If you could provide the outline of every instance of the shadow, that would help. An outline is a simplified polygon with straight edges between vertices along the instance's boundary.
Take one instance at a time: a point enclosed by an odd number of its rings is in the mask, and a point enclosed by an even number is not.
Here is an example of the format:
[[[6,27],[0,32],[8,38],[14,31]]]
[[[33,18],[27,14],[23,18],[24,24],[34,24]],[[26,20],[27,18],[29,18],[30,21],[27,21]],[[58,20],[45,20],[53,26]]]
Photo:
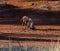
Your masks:
[[[36,26],[37,25],[60,25],[60,11],[54,11],[44,10],[32,9],[33,8],[22,9],[20,6],[20,8],[16,6],[10,5],[9,4],[7,5],[0,6],[0,24],[14,24],[21,25],[21,20],[22,16],[26,15],[27,16],[32,18]]]
[[[60,31],[60,29],[36,29],[34,30],[46,31]]]
[[[39,2],[40,1],[44,2],[41,0],[22,0],[22,2],[37,2],[38,1]],[[58,1],[56,0],[49,0],[47,1]],[[48,2],[46,1],[48,0],[44,0],[44,1]]]
[[[21,0],[24,2],[36,2],[41,0]]]
[[[18,37],[60,37],[60,35],[48,34],[42,35],[44,34],[36,34],[38,35],[34,34],[30,34],[20,33],[0,33],[0,36],[4,36],[7,37],[5,36],[9,37],[7,36],[13,37],[17,36]]]
[[[6,9],[12,9],[17,8],[19,7],[9,4],[0,4],[0,8],[1,10]]]
[[[18,41],[16,40],[23,41],[34,41],[47,42],[52,42],[50,41],[55,42],[59,41],[60,43],[60,40],[57,40],[57,37],[60,37],[60,35],[54,35],[50,34],[49,36],[49,34],[45,35],[39,34],[35,35],[37,34],[23,34],[11,33],[5,34],[7,33],[4,33],[0,34],[0,40],[9,40],[10,37],[10,40],[14,40]],[[46,37],[46,39],[42,38],[40,39],[36,38],[32,38],[31,37],[42,37]],[[47,39],[48,37],[52,37],[50,38],[55,37],[56,39],[55,40],[51,39]],[[27,38],[27,36],[30,37],[31,38],[29,38]],[[24,35],[25,38],[23,38]],[[13,34],[14,34],[14,35],[13,36]],[[17,36],[17,37],[16,38],[16,36]],[[19,39],[19,37],[20,37],[20,38]],[[22,38],[21,39],[21,37],[22,37]]]
[[[18,41],[16,40],[23,41],[35,41],[46,42],[52,42],[50,41],[54,42],[58,42],[58,40],[54,40],[48,39],[38,39],[30,38],[32,39],[28,38],[17,38],[9,37],[0,36],[0,40],[9,40],[9,39],[10,38],[10,40],[15,40]],[[60,43],[60,40],[59,41]]]

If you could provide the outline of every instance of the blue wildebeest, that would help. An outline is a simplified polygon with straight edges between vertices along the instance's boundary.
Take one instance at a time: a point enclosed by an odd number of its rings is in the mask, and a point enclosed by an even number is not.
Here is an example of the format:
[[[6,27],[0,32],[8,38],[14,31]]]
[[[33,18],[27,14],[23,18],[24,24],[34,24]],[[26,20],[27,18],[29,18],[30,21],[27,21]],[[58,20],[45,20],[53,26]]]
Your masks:
[[[35,28],[33,20],[30,18],[29,19],[27,25],[29,29],[30,29],[34,30]]]
[[[25,26],[25,29],[28,28],[26,27],[29,19],[28,16],[23,16],[22,19],[22,25]]]
[[[31,30],[35,29],[34,24],[32,19],[27,16],[23,16],[22,19],[22,25],[25,26],[25,30],[26,28],[31,29],[33,29]]]

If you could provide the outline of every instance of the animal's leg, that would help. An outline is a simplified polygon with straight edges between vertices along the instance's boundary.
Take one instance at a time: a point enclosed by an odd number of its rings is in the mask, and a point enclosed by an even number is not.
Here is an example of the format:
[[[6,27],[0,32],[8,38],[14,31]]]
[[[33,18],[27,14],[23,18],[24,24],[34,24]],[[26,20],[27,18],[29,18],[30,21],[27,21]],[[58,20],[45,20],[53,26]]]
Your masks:
[[[22,22],[22,26],[26,25],[25,24],[25,22]]]
[[[29,31],[31,30],[30,27],[30,23],[27,27]]]
[[[25,28],[25,22],[22,22],[22,27],[23,25],[22,29],[24,32]]]
[[[27,22],[26,28],[29,29],[29,23]]]
[[[25,29],[26,31],[26,27],[25,25]]]

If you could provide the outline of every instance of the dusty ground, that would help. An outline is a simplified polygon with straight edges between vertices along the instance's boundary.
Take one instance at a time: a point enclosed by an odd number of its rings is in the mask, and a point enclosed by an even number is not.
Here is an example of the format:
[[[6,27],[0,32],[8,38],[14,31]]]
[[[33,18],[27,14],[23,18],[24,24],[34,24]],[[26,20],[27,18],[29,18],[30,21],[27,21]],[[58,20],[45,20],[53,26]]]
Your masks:
[[[47,25],[43,26],[45,25],[39,26],[35,26],[36,28],[36,30],[30,30],[26,29],[26,31],[23,26],[17,25],[0,25],[0,33],[21,33],[34,34],[52,34],[59,35],[60,33],[60,26],[51,26],[53,25],[49,26],[48,25],[46,26]]]
[[[60,40],[60,26],[50,26],[46,25],[48,26],[41,25],[43,26],[36,26],[36,30],[24,30],[24,27],[23,27],[19,25],[2,25],[1,23],[0,28],[0,35],[2,36],[3,35],[7,37],[8,36],[9,37],[10,36],[16,38],[29,38],[32,40],[24,40],[26,41],[21,40],[21,41],[14,40],[8,41],[10,40],[0,40],[0,47],[4,47],[9,46],[9,42],[12,42],[10,44],[13,46],[20,46],[18,45],[23,46],[47,46],[45,45],[49,46],[53,44],[53,45],[58,43],[54,42],[51,43],[51,40],[50,42],[46,41],[48,42],[44,41],[39,41],[41,40],[37,41],[33,41],[32,39],[47,39],[52,40],[50,39],[56,40],[56,39]],[[46,1],[42,2],[43,1],[39,2],[41,1],[33,2],[21,2],[21,0],[20,1],[16,0],[10,0],[6,3],[8,4],[11,4],[15,6],[19,6],[17,7],[25,9],[26,8],[40,9],[45,10],[49,10],[47,7],[48,5],[50,7],[50,11],[51,10],[54,11],[52,10],[59,11],[60,9],[60,2],[58,1],[59,2],[53,1],[55,2],[49,2],[47,3]],[[31,4],[34,3],[34,5]],[[46,6],[45,7],[45,5],[46,5]],[[10,18],[9,17],[9,19],[10,19]],[[9,35],[9,33],[10,33],[10,34]],[[1,38],[1,37],[0,36],[0,38]]]
[[[27,8],[40,9],[45,10],[49,10],[47,7],[50,7],[50,11],[51,9],[53,11],[54,10],[59,11],[60,9],[60,1],[47,1],[49,2],[45,1],[42,1],[30,2],[25,1],[25,2],[20,1],[20,2],[17,0],[15,3],[15,0],[11,1],[12,0],[8,1],[8,3],[19,7],[25,9],[23,8]],[[47,6],[44,8],[42,7]],[[34,5],[31,4],[34,3]]]
[[[24,47],[22,46],[26,47],[24,46],[32,47],[30,46],[38,47],[42,46],[40,47],[45,46],[51,46],[55,45],[60,44],[59,42],[46,42],[34,41],[14,41],[4,40],[0,40],[0,47],[9,47],[9,45],[12,46],[17,47],[15,46],[19,46]],[[10,43],[9,44],[9,42],[10,42]]]
[[[55,10],[59,11],[60,9],[60,1],[47,1],[49,2],[45,1],[36,1],[38,0],[31,2],[33,1],[28,2],[25,0],[26,1],[18,0],[10,0],[6,1],[7,4],[11,4],[15,6],[18,6],[20,8],[24,8],[22,9],[26,8],[30,8],[37,9],[48,10],[47,6],[48,8],[48,5],[51,9],[49,10]],[[34,3],[34,5],[31,4]],[[4,3],[6,2],[1,2]],[[1,3],[0,2],[0,4],[1,4]],[[46,6],[46,7],[45,8],[45,6]],[[43,7],[44,7],[44,8],[43,9]]]
[[[30,39],[53,39],[53,40],[56,40],[58,38],[58,41],[60,39],[60,26],[49,26],[47,25],[47,26],[36,26],[36,30],[24,30],[24,27],[20,25],[0,25],[0,35],[8,36],[8,37],[11,36],[11,37],[15,37],[15,38],[30,38]],[[17,41],[17,40],[11,40],[11,44],[12,46],[17,46],[18,45],[19,46],[20,45],[20,46],[43,46],[43,43],[44,43],[44,47],[47,44],[47,45],[51,45],[51,42],[48,41],[46,42],[46,41],[40,41],[40,40],[37,41],[26,40],[24,41],[25,40]],[[2,48],[3,46],[8,46],[9,45],[9,40],[0,40],[0,45]],[[53,45],[56,44],[57,42],[53,42]],[[5,34],[3,34],[4,32]],[[9,33],[11,33],[10,35]],[[9,35],[8,34],[9,34]],[[24,35],[24,36],[23,35]],[[48,36],[47,35],[48,35]],[[41,37],[42,36],[42,37]]]

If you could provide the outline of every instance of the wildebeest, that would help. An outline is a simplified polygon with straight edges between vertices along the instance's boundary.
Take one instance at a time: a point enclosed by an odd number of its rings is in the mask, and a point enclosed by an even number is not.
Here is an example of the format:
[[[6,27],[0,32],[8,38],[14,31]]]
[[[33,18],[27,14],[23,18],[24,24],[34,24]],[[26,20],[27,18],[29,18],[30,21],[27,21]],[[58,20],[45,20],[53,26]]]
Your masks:
[[[30,29],[34,30],[35,28],[33,20],[30,18],[29,19],[27,25],[29,29]]]
[[[22,25],[25,26],[25,29],[28,28],[26,27],[29,19],[28,16],[23,16],[22,19]]]
[[[29,18],[28,17],[28,16],[23,16],[22,19],[22,23],[23,27],[25,24],[26,26]]]
[[[32,19],[27,16],[23,16],[22,19],[22,25],[25,26],[25,30],[27,28],[31,29],[35,29],[34,24]]]

